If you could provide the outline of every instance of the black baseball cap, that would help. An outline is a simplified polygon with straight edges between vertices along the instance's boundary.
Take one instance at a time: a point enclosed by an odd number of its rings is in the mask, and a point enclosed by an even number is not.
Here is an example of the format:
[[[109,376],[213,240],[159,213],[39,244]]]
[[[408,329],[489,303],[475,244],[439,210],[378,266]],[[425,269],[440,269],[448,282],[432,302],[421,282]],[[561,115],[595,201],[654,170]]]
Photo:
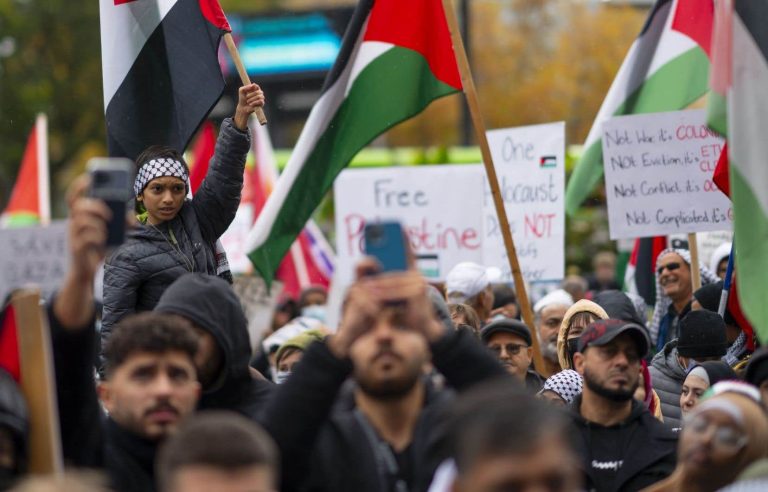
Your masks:
[[[608,319],[606,320],[598,320],[588,325],[581,334],[578,342],[577,351],[582,352],[589,346],[601,346],[610,342],[623,333],[627,333],[631,335],[636,344],[639,356],[643,359],[647,354],[650,347],[650,343],[648,337],[644,328],[637,323],[614,319]]]
[[[494,321],[483,328],[480,333],[481,339],[485,344],[493,334],[501,332],[508,333],[520,337],[526,342],[528,346],[532,346],[532,340],[530,331],[526,325],[519,320],[506,318]]]

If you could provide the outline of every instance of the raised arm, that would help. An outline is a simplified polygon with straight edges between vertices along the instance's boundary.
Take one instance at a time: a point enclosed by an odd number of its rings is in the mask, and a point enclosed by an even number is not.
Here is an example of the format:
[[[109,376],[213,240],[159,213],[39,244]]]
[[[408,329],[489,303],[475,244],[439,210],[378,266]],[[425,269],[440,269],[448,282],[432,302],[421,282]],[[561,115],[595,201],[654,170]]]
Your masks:
[[[240,201],[243,184],[243,175],[247,154],[250,148],[250,136],[248,130],[248,118],[255,108],[264,105],[264,95],[258,85],[250,84],[239,89],[237,106],[234,117],[225,119],[221,126],[214,153],[208,172],[199,189],[191,200],[204,237],[207,241],[214,242],[224,233],[234,219]]]

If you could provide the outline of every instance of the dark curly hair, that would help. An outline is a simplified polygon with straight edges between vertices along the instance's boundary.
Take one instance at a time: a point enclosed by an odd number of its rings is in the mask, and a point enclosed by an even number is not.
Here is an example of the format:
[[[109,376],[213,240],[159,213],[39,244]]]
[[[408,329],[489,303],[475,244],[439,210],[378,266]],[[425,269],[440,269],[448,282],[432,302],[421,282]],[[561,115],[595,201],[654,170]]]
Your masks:
[[[132,355],[138,352],[146,352],[157,354],[173,351],[183,352],[193,359],[198,351],[198,338],[191,326],[186,320],[177,316],[147,312],[127,316],[116,325],[104,349],[105,367],[107,379]]]

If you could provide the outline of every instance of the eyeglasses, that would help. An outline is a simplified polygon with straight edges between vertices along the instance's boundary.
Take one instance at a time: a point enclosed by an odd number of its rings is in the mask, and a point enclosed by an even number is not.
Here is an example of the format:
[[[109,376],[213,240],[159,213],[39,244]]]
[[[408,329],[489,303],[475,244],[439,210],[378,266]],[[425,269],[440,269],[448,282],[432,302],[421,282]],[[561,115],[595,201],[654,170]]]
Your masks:
[[[672,262],[665,265],[659,266],[657,270],[657,275],[661,275],[665,269],[669,270],[671,272],[680,268],[681,264],[678,262]]]
[[[505,345],[492,345],[488,348],[495,354],[500,355],[502,351],[502,346],[508,354],[513,355],[518,355],[523,348],[528,348],[528,345],[520,344],[514,344],[510,343]]]
[[[694,434],[703,435],[710,432],[714,427],[713,443],[724,451],[729,452],[736,452],[745,446],[748,441],[748,437],[741,431],[731,426],[717,424],[712,422],[704,414],[700,414],[693,417],[690,421],[685,424],[684,429],[685,432],[693,432]]]

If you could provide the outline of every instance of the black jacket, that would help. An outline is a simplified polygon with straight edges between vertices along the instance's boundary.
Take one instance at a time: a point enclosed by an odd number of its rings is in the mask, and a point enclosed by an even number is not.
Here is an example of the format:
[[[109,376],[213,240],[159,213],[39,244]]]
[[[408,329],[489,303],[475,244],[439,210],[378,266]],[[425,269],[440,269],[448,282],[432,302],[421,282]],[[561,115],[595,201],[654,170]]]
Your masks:
[[[151,492],[155,490],[154,463],[157,444],[146,440],[122,428],[103,414],[97,398],[93,368],[93,359],[96,349],[96,338],[94,329],[90,327],[73,332],[63,330],[50,310],[49,321],[51,330],[63,455],[67,465],[79,468],[91,468],[104,469],[108,475],[111,487],[118,492]]]
[[[352,371],[351,362],[338,360],[322,342],[315,342],[308,349],[286,382],[278,387],[274,397],[267,406],[265,425],[280,446],[283,469],[282,491],[389,492],[382,482],[374,451],[359,412],[354,409],[343,409],[332,413],[332,408],[340,388]],[[443,438],[438,424],[450,398],[447,392],[426,391],[425,404],[415,428],[412,442],[400,457],[400,469],[409,479],[411,492],[427,491],[436,467],[442,460]],[[451,387],[460,391],[480,381],[493,377],[509,377],[502,367],[470,333],[460,330],[449,334],[432,346],[433,364],[444,376]]]
[[[582,458],[586,480],[587,490],[600,492],[623,491],[636,491],[649,486],[669,476],[675,468],[677,436],[663,424],[654,418],[641,402],[633,400],[631,414],[625,422],[611,427],[605,427],[585,420],[579,412],[583,395],[578,395],[571,406],[572,418],[578,434],[579,454]]]
[[[239,131],[230,119],[225,119],[220,130],[213,159],[205,179],[192,200],[185,201],[177,216],[171,220],[153,227],[147,224],[129,232],[127,241],[107,259],[104,271],[104,280],[102,328],[102,342],[106,341],[114,325],[125,316],[134,312],[153,309],[164,291],[173,281],[188,272],[185,261],[171,245],[174,241],[189,261],[193,261],[194,271],[217,275],[217,261],[215,255],[215,243],[233,221],[240,202],[246,156],[250,146],[248,133]]]
[[[251,354],[251,346],[247,326],[247,320],[239,301],[231,286],[219,277],[201,274],[187,274],[178,279],[164,292],[154,311],[181,315],[213,336],[222,354],[222,369],[217,379],[208,387],[204,388],[199,405],[199,409],[223,409],[236,411],[252,419],[257,419],[274,387],[271,382],[253,377],[249,365]]]

